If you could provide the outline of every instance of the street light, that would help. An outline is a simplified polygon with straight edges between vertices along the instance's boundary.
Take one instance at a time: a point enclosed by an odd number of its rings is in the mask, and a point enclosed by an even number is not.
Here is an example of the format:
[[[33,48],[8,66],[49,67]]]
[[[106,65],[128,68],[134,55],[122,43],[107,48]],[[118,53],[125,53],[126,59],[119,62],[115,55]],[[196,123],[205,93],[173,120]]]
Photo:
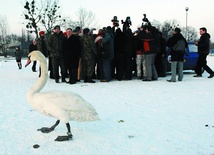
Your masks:
[[[187,7],[185,8],[186,14],[186,32],[185,37],[187,40],[187,20],[189,7]]]

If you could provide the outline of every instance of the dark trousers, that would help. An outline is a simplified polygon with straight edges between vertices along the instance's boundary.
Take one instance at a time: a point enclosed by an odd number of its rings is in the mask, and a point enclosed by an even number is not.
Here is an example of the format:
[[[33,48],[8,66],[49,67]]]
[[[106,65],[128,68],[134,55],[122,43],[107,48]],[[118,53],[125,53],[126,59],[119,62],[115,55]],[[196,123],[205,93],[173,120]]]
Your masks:
[[[210,74],[213,74],[213,72],[211,68],[207,65],[207,59],[206,61],[207,55],[208,54],[199,54],[198,60],[197,61],[197,65],[195,71],[197,75],[202,75],[202,68]]]
[[[124,75],[125,73],[124,74],[125,70],[124,69],[125,65],[125,61],[124,54],[118,54],[117,62],[116,67],[117,79],[119,80],[123,80]]]
[[[104,74],[103,61],[101,58],[98,58],[97,69],[97,74],[98,78],[102,80],[103,78],[104,80]]]
[[[77,68],[69,68],[69,82],[77,82]]]
[[[104,73],[104,77],[107,81],[111,81],[112,79],[112,74],[111,70],[112,68],[111,64],[111,60],[107,59],[103,59],[103,65]]]
[[[62,78],[65,78],[66,71],[65,67],[64,60],[63,58],[57,58],[53,57],[52,59],[51,57],[53,71],[53,75],[55,79],[59,79],[59,66],[61,70],[61,74]]]

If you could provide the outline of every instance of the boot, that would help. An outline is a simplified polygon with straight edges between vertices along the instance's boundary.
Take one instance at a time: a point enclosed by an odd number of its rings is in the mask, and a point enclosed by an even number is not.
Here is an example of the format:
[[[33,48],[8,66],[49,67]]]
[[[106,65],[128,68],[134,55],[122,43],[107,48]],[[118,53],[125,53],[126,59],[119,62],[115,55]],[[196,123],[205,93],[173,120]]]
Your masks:
[[[61,80],[62,78],[62,82],[66,82],[65,77],[66,76],[62,76]]]
[[[21,69],[20,66],[19,62],[18,64],[17,64],[19,69]]]
[[[88,77],[87,82],[90,83],[94,83],[96,82],[92,80],[92,77]]]
[[[65,83],[71,84],[75,84],[76,82],[76,80],[74,80],[71,73],[69,73],[69,81]]]
[[[88,81],[87,75],[85,78],[84,76],[84,83],[87,83]]]
[[[59,83],[59,79],[55,79],[55,82],[58,83]]]

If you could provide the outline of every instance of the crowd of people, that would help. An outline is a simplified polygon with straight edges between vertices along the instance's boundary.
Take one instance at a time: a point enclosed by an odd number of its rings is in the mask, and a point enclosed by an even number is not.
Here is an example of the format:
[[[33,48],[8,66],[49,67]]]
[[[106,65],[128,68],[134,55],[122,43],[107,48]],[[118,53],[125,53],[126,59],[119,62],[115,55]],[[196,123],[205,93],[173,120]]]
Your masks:
[[[177,67],[178,69],[178,81],[183,81],[183,65],[185,49],[188,45],[186,39],[183,37],[179,28],[175,28],[172,37],[166,41],[162,36],[162,33],[148,22],[143,24],[137,31],[133,32],[130,27],[131,23],[129,16],[123,23],[123,29],[119,27],[118,21],[115,15],[112,20],[112,26],[108,26],[98,30],[98,34],[93,34],[93,31],[88,28],[81,29],[80,27],[76,27],[75,29],[67,28],[65,32],[62,31],[59,25],[55,26],[52,34],[47,38],[45,38],[45,31],[39,31],[39,38],[33,41],[29,48],[29,52],[36,50],[41,51],[49,60],[49,77],[55,80],[56,83],[63,82],[70,84],[74,84],[82,80],[86,83],[96,83],[94,79],[98,79],[102,82],[109,82],[114,79],[119,81],[124,80],[131,80],[134,76],[143,81],[153,81],[158,80],[158,77],[166,77],[166,71],[167,55],[166,47],[170,47],[171,63],[171,70],[172,72],[171,79],[167,80],[169,82],[176,82]],[[200,39],[195,43],[198,47],[199,56],[196,69],[197,74],[193,77],[201,77],[202,75],[201,69],[202,67],[210,74],[209,78],[213,77],[214,73],[207,65],[206,57],[209,53],[210,41],[210,36],[207,32],[206,28],[200,28]],[[18,68],[21,69],[21,58],[17,57]],[[35,61],[32,67],[32,71],[36,72],[36,63]],[[184,43],[183,47],[177,43],[182,39]]]

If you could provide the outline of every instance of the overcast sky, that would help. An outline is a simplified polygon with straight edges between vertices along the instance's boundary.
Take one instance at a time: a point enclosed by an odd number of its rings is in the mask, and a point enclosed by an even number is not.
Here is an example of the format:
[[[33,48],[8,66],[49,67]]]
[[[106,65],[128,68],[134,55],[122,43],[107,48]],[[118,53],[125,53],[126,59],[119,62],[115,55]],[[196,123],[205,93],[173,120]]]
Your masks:
[[[105,26],[112,25],[111,20],[115,14],[119,20],[125,20],[126,16],[130,16],[132,21],[132,25],[131,27],[134,32],[142,22],[143,14],[145,13],[150,21],[155,20],[162,22],[175,19],[179,22],[181,27],[186,27],[186,12],[188,19],[187,26],[193,26],[198,31],[199,28],[203,26],[207,28],[209,33],[213,36],[212,40],[214,40],[214,24],[213,20],[214,18],[214,14],[212,11],[213,6],[212,4],[213,0],[207,0],[203,1],[199,0],[152,0],[148,1],[138,0],[110,0],[106,1],[102,0],[79,0],[77,1],[59,0],[59,4],[62,9],[62,15],[69,16],[73,19],[77,18],[76,17],[76,13],[79,8],[83,8],[94,13],[96,17],[97,24],[97,28],[101,28]],[[25,0],[5,0],[4,4],[0,5],[1,15],[6,16],[8,21],[11,33],[16,33],[21,34],[21,30],[24,25],[22,24],[23,20],[21,16],[22,11],[24,10],[23,7]],[[189,6],[189,10],[187,13],[184,9]]]

